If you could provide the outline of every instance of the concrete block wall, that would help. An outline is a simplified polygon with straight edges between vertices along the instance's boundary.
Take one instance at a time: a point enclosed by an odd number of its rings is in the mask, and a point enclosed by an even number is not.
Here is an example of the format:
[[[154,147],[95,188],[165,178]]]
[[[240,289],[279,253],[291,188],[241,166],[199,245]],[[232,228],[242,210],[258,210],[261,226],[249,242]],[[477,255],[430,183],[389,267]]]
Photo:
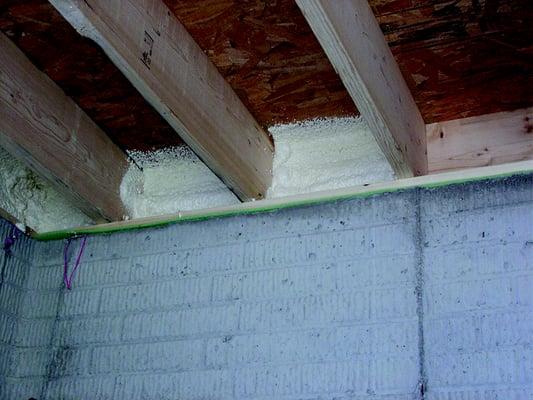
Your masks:
[[[47,382],[45,370],[50,357],[50,332],[55,316],[56,304],[42,302],[38,291],[34,291],[35,285],[31,278],[32,267],[34,259],[35,243],[21,234],[17,239],[9,255],[0,248],[0,382],[0,399],[26,399],[35,394],[40,394],[43,386]],[[2,241],[9,235],[11,227],[7,222],[0,220],[0,237]],[[57,298],[58,291],[56,290],[53,297]]]
[[[323,397],[410,398],[417,388],[419,373],[416,299],[413,295],[418,255],[414,239],[416,233],[415,192],[398,195],[253,216],[178,225],[164,229],[90,238],[86,250],[86,257],[71,291],[62,291],[52,343],[54,356],[50,364],[48,382],[42,393],[45,398],[79,398],[91,394],[91,398],[225,399],[281,398],[292,399]],[[60,275],[62,243],[39,244],[36,257],[42,276],[49,276],[48,270]],[[56,282],[44,279],[43,289],[55,290]]]
[[[62,287],[63,242],[31,243],[24,251],[31,255],[29,269],[23,279],[28,311],[28,333],[14,364],[20,389],[3,398],[76,399],[439,399],[530,398],[533,394],[533,342],[532,267],[533,177],[522,177],[486,183],[462,185],[430,191],[418,190],[271,213],[176,225],[167,228],[89,237],[82,265],[70,292]],[[69,257],[75,259],[76,242]]]
[[[455,399],[533,399],[533,179],[499,181],[489,184],[468,185],[450,189],[423,192],[421,201],[424,250],[424,310],[425,366],[429,392],[426,398],[442,400]]]

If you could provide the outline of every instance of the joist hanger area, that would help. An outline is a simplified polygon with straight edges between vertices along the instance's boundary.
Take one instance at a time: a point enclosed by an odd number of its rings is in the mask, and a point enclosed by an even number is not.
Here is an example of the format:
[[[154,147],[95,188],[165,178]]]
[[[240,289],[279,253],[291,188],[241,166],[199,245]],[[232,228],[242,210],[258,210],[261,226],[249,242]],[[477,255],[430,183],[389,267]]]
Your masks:
[[[270,101],[274,98],[296,109],[314,102],[316,98],[302,98],[298,82],[283,74],[290,69],[283,57],[255,60],[246,58],[229,38],[227,52],[244,72],[255,78],[248,80],[256,85],[247,96],[222,67],[230,62],[217,58],[218,47],[208,50],[193,38],[185,21],[178,19],[170,0],[50,0],[49,4],[43,1],[63,21],[68,21],[81,35],[92,39],[126,78],[125,82],[142,101],[147,101],[175,139],[180,136],[212,171],[243,201],[263,199],[271,183],[274,149],[263,120],[255,114],[253,105],[264,86],[289,88],[293,92],[286,96],[270,94],[264,97]],[[295,0],[278,7],[294,5],[295,21],[299,18],[304,25],[297,33],[290,30],[288,37],[298,40],[307,33],[312,37],[304,43],[316,43],[315,51],[325,60],[318,66],[297,64],[296,70],[330,71],[336,80],[315,88],[311,95],[340,98],[336,92],[329,92],[329,87],[340,88],[351,107],[352,99],[398,178],[402,178],[533,159],[532,109],[522,105],[519,110],[499,112],[429,123],[417,91],[409,91],[413,78],[397,65],[398,52],[391,52],[390,39],[384,36],[372,7],[366,0]],[[95,221],[121,221],[127,213],[120,197],[120,186],[128,165],[125,153],[82,105],[65,94],[64,89],[31,62],[36,59],[26,55],[6,36],[0,33],[0,47],[4,55],[0,61],[0,145],[49,182]],[[282,34],[289,25],[278,16],[262,18],[255,15],[235,18],[267,29],[267,23],[280,22],[270,33],[242,39],[247,43],[268,39],[274,43],[273,48],[258,45],[265,57],[276,47],[292,49]],[[258,10],[238,3],[231,6],[250,13]],[[267,83],[253,79],[270,73]],[[14,220],[4,209],[0,214]],[[256,71],[271,67],[275,72]],[[194,15],[187,9],[181,16]]]

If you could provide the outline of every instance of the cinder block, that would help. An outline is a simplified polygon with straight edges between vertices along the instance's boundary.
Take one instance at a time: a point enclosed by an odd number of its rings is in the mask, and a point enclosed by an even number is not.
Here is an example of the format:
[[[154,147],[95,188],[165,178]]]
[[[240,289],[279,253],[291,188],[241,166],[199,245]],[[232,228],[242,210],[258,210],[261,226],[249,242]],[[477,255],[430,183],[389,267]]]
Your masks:
[[[426,369],[429,391],[426,398],[433,399],[515,399],[530,398],[533,393],[531,382],[533,364],[531,350],[533,326],[532,309],[533,276],[529,242],[532,236],[533,207],[530,200],[532,189],[524,190],[519,184],[516,194],[503,184],[498,191],[495,183],[487,188],[468,192],[465,198],[461,198],[461,192],[454,191],[458,202],[449,213],[441,212],[438,218],[432,217],[439,212],[428,206],[422,216],[423,235],[430,247],[424,249],[424,326]],[[432,207],[438,201],[436,196],[430,200]],[[443,203],[454,201],[451,195]],[[482,198],[489,193],[489,198]]]
[[[126,399],[146,399],[150,398],[161,399],[199,399],[232,398],[233,394],[232,372],[223,370],[208,370],[206,371],[196,371],[173,373],[162,373],[147,375],[125,375],[117,377],[115,398]]]
[[[120,343],[121,339],[123,320],[123,316],[93,316],[91,317],[78,317],[70,319],[66,319],[58,321],[56,334],[54,336],[54,345],[59,346],[78,346],[96,343]]]
[[[5,399],[22,399],[39,398],[44,384],[46,383],[44,379],[40,378],[14,378],[8,377],[3,380],[0,378],[0,398]]]
[[[184,371],[194,369],[200,369],[203,365],[205,357],[205,340],[184,340],[180,341],[147,343],[112,346],[98,346],[93,349],[91,371],[96,374],[107,373],[148,372],[153,372]]]
[[[210,301],[211,293],[211,278],[200,278],[198,279],[176,280],[146,284],[110,287],[102,289],[102,300],[100,310],[101,313],[117,312],[139,312],[143,311],[147,312],[168,309],[174,309],[181,306],[188,306],[196,304],[205,304]]]
[[[83,378],[76,376],[51,380],[47,382],[45,399],[49,400],[58,399],[77,399],[88,398],[96,400],[111,400],[119,398],[127,398],[125,397],[115,397],[115,383],[116,377],[107,375]]]
[[[96,314],[99,308],[101,293],[101,289],[80,289],[76,288],[73,290],[63,290],[62,295],[62,301],[63,305],[61,309],[61,316],[68,317],[78,315]]]
[[[84,262],[78,270],[74,279],[74,286],[77,288],[103,287],[129,283],[131,279],[132,263],[130,258],[118,258],[120,259],[102,260],[91,262]]]
[[[12,355],[12,362],[9,369],[8,376],[15,378],[35,378],[47,376],[47,368],[50,360],[53,354],[52,350],[46,347],[44,348],[14,348]]]
[[[123,339],[127,340],[150,339],[160,339],[186,337],[194,336],[201,337],[204,335],[230,332],[234,332],[238,327],[239,308],[234,305],[228,306],[206,307],[199,308],[183,309],[175,311],[159,312],[146,314],[144,313],[129,315],[124,318]]]
[[[13,332],[13,345],[20,347],[45,347],[50,345],[52,338],[53,330],[55,322],[55,318],[45,318],[31,319],[19,318]]]
[[[37,243],[25,239],[15,248],[19,253],[7,260],[6,279],[0,291],[0,398],[182,399],[387,400],[418,399],[422,372],[427,379],[425,399],[460,400],[530,398],[533,391],[532,314],[533,270],[533,194],[532,177],[481,184],[472,184],[433,190],[417,190],[264,214],[173,225],[165,228],[90,237],[71,292],[62,286],[62,260],[65,241]]]

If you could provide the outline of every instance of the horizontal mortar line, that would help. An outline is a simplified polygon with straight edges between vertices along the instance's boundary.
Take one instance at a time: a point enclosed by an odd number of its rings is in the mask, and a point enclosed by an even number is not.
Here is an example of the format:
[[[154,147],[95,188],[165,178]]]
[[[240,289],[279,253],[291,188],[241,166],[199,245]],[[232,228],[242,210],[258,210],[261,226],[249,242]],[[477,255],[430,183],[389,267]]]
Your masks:
[[[524,278],[532,276],[533,278],[533,264],[530,269],[513,271],[503,272],[499,273],[485,274],[476,271],[474,274],[470,274],[461,279],[431,279],[433,280],[437,280],[437,282],[431,283],[427,283],[428,279],[426,279],[426,288],[433,288],[433,289],[446,286],[450,284],[466,283],[465,284],[477,283],[499,281],[504,281],[510,279]],[[476,273],[477,272],[477,275],[473,275]]]
[[[294,302],[298,304],[303,304],[304,300],[321,299],[339,296],[341,300],[349,298],[353,295],[360,294],[368,294],[370,298],[372,291],[363,289],[356,292],[326,292],[319,295],[308,294],[295,297],[268,298],[255,301],[252,299],[240,300],[225,300],[206,302],[199,302],[181,303],[154,308],[136,309],[122,310],[124,309],[106,311],[100,310],[96,312],[82,313],[75,313],[71,314],[64,310],[60,316],[60,320],[65,316],[71,317],[82,316],[106,316],[118,314],[124,316],[166,313],[174,311],[193,311],[209,309],[213,307],[220,308],[231,306],[240,307],[245,306],[268,305],[272,303],[273,307],[277,307],[276,301],[290,302]],[[410,285],[407,284],[400,289],[411,289]],[[412,299],[415,300],[414,294]]]
[[[191,310],[211,309],[214,307],[203,307],[201,308],[198,307],[194,308],[185,308],[177,310],[173,308],[154,310],[149,312],[143,311],[133,311],[123,312],[119,311],[102,313],[100,314],[81,314],[60,316],[59,321],[86,320],[96,320],[104,318],[123,317],[125,318],[130,317],[135,317],[144,315],[167,314],[173,311],[182,312],[180,311]],[[386,320],[391,317],[386,316],[378,318],[374,317],[372,319],[377,321]],[[356,320],[358,321],[370,318],[366,314],[365,312],[366,315]],[[236,312],[240,310],[240,303],[234,307]],[[226,306],[213,306],[217,308],[223,308]],[[408,316],[401,317],[397,319],[407,318],[411,318]],[[264,303],[257,303],[260,304],[271,304],[266,302]]]
[[[518,352],[522,354],[523,352],[528,350],[533,354],[533,350],[531,347],[531,343],[513,343],[515,344],[494,345],[488,348],[478,348],[474,350],[469,346],[467,351],[461,351],[451,348],[447,349],[446,352],[439,353],[439,352],[426,351],[426,357],[445,357],[464,356],[484,354],[492,353],[509,352]],[[482,342],[482,340],[476,340],[476,342]]]
[[[197,280],[212,277],[216,277],[237,276],[245,274],[250,275],[256,273],[272,271],[293,270],[299,268],[309,268],[323,266],[334,263],[358,262],[360,263],[378,259],[390,259],[391,256],[384,255],[373,258],[371,257],[365,259],[353,258],[358,256],[351,256],[344,258],[337,258],[329,261],[323,260],[313,263],[304,263],[283,264],[272,267],[261,267],[256,269],[224,270],[218,270],[214,272],[190,273],[184,276],[178,273],[175,275],[164,276],[158,279],[150,280],[142,280],[141,284],[160,283],[169,282],[169,278],[176,282],[180,281]],[[105,284],[103,283],[87,285],[79,285],[75,277],[73,284],[74,284],[74,290],[121,287],[126,286],[139,286],[137,278],[127,282]],[[49,289],[36,289],[42,292],[55,292],[62,287],[60,285]],[[395,253],[393,258],[412,256],[415,252],[407,253]],[[335,266],[329,268],[342,268],[342,266]],[[62,283],[62,271],[61,269],[60,279]],[[154,267],[146,266],[147,270]],[[131,266],[132,269],[139,267]],[[168,270],[168,267],[163,268]]]
[[[165,252],[150,253],[134,256],[130,256],[119,258],[111,258],[93,259],[85,261],[82,258],[82,264],[86,263],[89,264],[104,263],[121,262],[124,260],[131,260],[134,264],[137,258],[147,259],[154,256],[167,256],[171,257],[174,256],[174,251],[163,251]],[[366,258],[373,258],[377,257],[380,258],[392,255],[399,255],[397,256],[408,255],[414,253],[415,249],[399,252],[392,250],[382,250],[376,249],[370,245],[362,248],[360,253],[357,253],[351,256],[362,256]],[[63,270],[63,264],[58,262],[59,263],[53,263],[36,267],[40,269],[57,268]],[[176,253],[176,262],[181,261],[185,263],[187,261],[185,257],[200,257],[204,255],[201,253],[190,256],[184,256],[181,260]],[[242,257],[245,258],[247,254],[243,254]],[[221,247],[221,249],[227,249],[227,247]],[[373,256],[367,256],[370,252]]]
[[[6,376],[5,379],[7,380],[16,381],[20,382],[27,381],[27,379],[14,377],[10,376]],[[39,376],[36,378],[32,378],[33,381],[42,381],[43,377],[44,376]]]
[[[250,366],[249,364],[243,364],[241,368],[222,368],[218,367],[196,368],[183,369],[179,368],[160,369],[156,368],[148,371],[125,371],[117,370],[113,372],[118,372],[120,376],[142,376],[161,375],[192,372],[237,372],[249,370]],[[320,366],[331,366],[341,364],[355,364],[360,362],[362,360],[356,359],[347,359],[345,360],[319,361],[304,362],[298,361],[290,362],[261,364],[257,370],[267,369],[267,367],[291,367]],[[63,377],[79,376],[81,375],[88,378],[92,378],[102,376],[108,376],[111,371],[103,372],[98,372],[90,373],[90,371],[87,375],[77,374],[67,375]],[[377,360],[373,359],[371,354],[369,357],[364,357],[364,361],[370,364],[377,364]],[[402,354],[394,355],[399,358],[405,355]],[[417,358],[417,353],[414,353],[412,359]],[[386,354],[384,358],[388,358]]]
[[[292,394],[256,395],[247,395],[239,396],[237,400],[272,400],[273,396],[278,400],[315,400],[317,396],[326,396],[324,397],[319,397],[319,400],[323,398],[337,400],[347,400],[364,398],[368,398],[369,394],[367,391],[353,390],[348,390],[348,394],[346,390],[339,392],[324,391],[316,392],[304,392],[296,394]],[[375,391],[373,397],[378,399],[382,396],[395,396],[394,398],[401,396],[411,399],[416,389],[416,382],[413,383],[414,388],[393,390],[395,389],[379,390]],[[301,397],[305,395],[305,399]]]
[[[499,382],[497,383],[471,383],[467,386],[459,384],[454,384],[454,386],[437,386],[436,388],[432,385],[429,392],[444,392],[448,393],[463,392],[469,392],[483,390],[529,390],[533,391],[533,386],[530,382],[520,383],[503,383]]]
[[[437,314],[434,316],[426,310],[425,315],[425,319],[433,321],[442,320],[446,320],[451,318],[462,317],[467,317],[465,316],[473,317],[480,313],[485,314],[491,315],[505,313],[520,313],[519,309],[522,308],[528,311],[531,309],[531,305],[526,304],[524,305],[520,305],[506,306],[496,307],[477,309],[472,309],[446,312]]]
[[[22,383],[23,381],[25,384],[28,379],[36,381],[46,379],[46,375],[28,375],[18,376],[8,375],[4,377],[6,378],[4,379],[9,379],[18,381]]]
[[[352,358],[343,358],[341,359],[305,360],[298,360],[282,362],[269,361],[263,362],[243,362],[239,364],[217,365],[198,365],[197,367],[183,368],[176,367],[172,368],[157,368],[140,370],[116,369],[101,371],[96,371],[91,368],[80,373],[75,373],[64,375],[56,375],[55,378],[63,378],[77,376],[85,376],[90,377],[107,376],[111,373],[115,373],[131,375],[139,375],[169,373],[197,372],[220,371],[238,371],[250,368],[254,368],[261,369],[271,367],[283,367],[317,365],[331,365],[358,362]],[[363,356],[371,362],[392,357],[405,358],[408,350],[395,353],[363,353],[353,354],[354,357]],[[413,359],[417,358],[416,348],[413,347],[411,355]],[[34,377],[38,375],[26,376],[29,377]]]
[[[204,346],[207,346],[207,341],[224,339],[231,335],[230,342],[235,338],[259,338],[264,337],[268,338],[275,337],[285,334],[289,335],[294,333],[305,334],[313,334],[320,333],[335,332],[340,329],[346,329],[353,328],[357,330],[364,330],[370,327],[378,327],[384,324],[375,323],[370,325],[358,325],[338,326],[332,327],[330,326],[318,329],[314,328],[298,328],[291,331],[270,332],[258,333],[239,333],[228,335],[229,334],[215,336],[201,337],[189,339],[176,339],[158,338],[155,340],[146,341],[145,339],[132,339],[127,341],[113,342],[96,342],[89,345],[73,345],[69,349],[96,348],[103,348],[124,347],[157,344],[165,344],[185,342],[204,342]],[[415,322],[414,319],[394,323],[397,325],[403,325],[407,329],[411,324]],[[416,348],[416,338],[413,336],[413,344]],[[52,345],[52,348],[60,348],[63,346],[57,345]],[[372,353],[359,353],[362,354],[374,354]],[[407,336],[402,334],[401,337]]]
[[[32,350],[39,351],[52,351],[52,348],[48,342],[47,344],[35,346],[29,346],[14,344],[7,344],[14,350],[19,350],[28,351]]]
[[[426,253],[427,249],[432,251],[444,247],[449,249],[453,251],[457,249],[469,249],[476,246],[481,246],[488,247],[492,244],[493,245],[501,245],[505,246],[510,244],[513,245],[522,243],[523,244],[528,241],[533,239],[527,238],[520,238],[511,240],[507,240],[503,238],[488,239],[484,240],[468,241],[464,241],[459,238],[449,243],[442,243],[424,246],[423,249],[423,253]]]
[[[270,337],[265,333],[263,334],[247,334],[221,335],[210,337],[202,337],[195,339],[194,337],[188,338],[181,337],[177,339],[162,338],[158,338],[147,340],[126,340],[118,342],[89,342],[70,346],[68,350],[100,349],[107,348],[128,347],[145,346],[163,344],[175,344],[185,342],[204,342],[201,348],[206,349],[207,345],[207,342],[212,340],[221,341],[230,336],[233,338],[257,338],[266,336]],[[46,347],[34,347],[37,349],[47,350],[49,349],[54,350],[61,349],[63,346],[59,344],[53,344],[52,346]],[[408,346],[404,349],[398,351],[403,353],[404,351],[416,350],[416,345],[414,338],[412,343],[408,343]],[[392,352],[385,352],[375,351],[377,352],[359,353],[355,353],[360,355],[383,354],[395,354]],[[315,330],[303,331],[299,333],[305,334],[317,332],[316,328]],[[33,347],[18,347],[22,350],[32,350]],[[285,332],[285,331],[271,334],[274,337]],[[338,329],[348,328],[346,327],[340,327]],[[322,332],[324,331],[319,329],[318,331]],[[411,350],[410,346],[414,346]],[[296,332],[288,332],[292,333]]]
[[[38,316],[28,317],[24,315],[16,314],[11,313],[13,312],[7,311],[2,311],[3,314],[7,316],[18,320],[17,322],[23,321],[21,322],[42,321],[52,321],[56,319],[56,314],[48,316]]]
[[[517,308],[523,307],[524,309],[522,310],[514,308],[510,309],[501,308],[496,310],[485,310],[469,311],[465,316],[463,311],[459,312],[458,317],[464,317],[464,319],[468,318],[469,319],[477,317],[483,317],[487,316],[492,317],[502,314],[506,316],[512,316],[514,315],[519,316],[525,314],[529,314],[533,315],[533,311],[526,305],[524,305]],[[451,318],[448,316],[429,317],[429,321],[446,321]],[[476,313],[481,313],[484,315],[476,315]]]
[[[108,293],[112,289],[143,289],[150,287],[167,284],[178,284],[193,280],[202,280],[205,278],[205,284],[211,286],[213,280],[220,277],[226,278],[233,283],[235,278],[242,275],[236,274],[230,275],[219,275],[212,277],[209,275],[203,277],[184,279],[175,279],[169,276],[166,280],[148,281],[143,281],[143,283],[138,283],[135,281],[128,283],[85,285],[77,285],[70,293],[82,293],[108,289]],[[407,287],[415,283],[414,277],[412,280],[399,281],[398,283],[387,283],[379,286],[375,281],[364,283],[359,286],[354,286],[349,289],[357,292],[375,289],[375,290],[388,289]],[[338,293],[346,293],[347,289],[337,288],[328,289],[310,288],[311,292],[307,295],[312,295],[318,293],[327,293],[332,294],[331,289]],[[202,303],[215,303],[242,300],[246,300],[246,298],[240,297],[238,298],[214,299],[210,296],[211,300]],[[45,294],[56,293],[59,288],[53,289],[29,291]],[[256,286],[252,281],[248,283],[245,281],[241,283],[237,282],[235,286],[244,287]],[[272,297],[265,297],[261,300],[266,300],[270,299],[274,300],[288,298],[279,296],[273,293]],[[330,280],[336,284],[344,282],[341,276]],[[276,279],[276,286],[283,287],[284,283]],[[298,277],[293,277],[294,282],[302,279]],[[183,304],[195,304],[198,302],[191,302]],[[293,285],[285,284],[289,287],[295,288]],[[276,290],[265,290],[268,292],[273,292]],[[214,291],[210,288],[209,292],[210,294]],[[321,281],[314,281],[311,283],[316,283]],[[265,271],[273,271],[271,270],[262,270]],[[298,297],[306,295],[303,294]],[[332,267],[330,270],[336,267]],[[228,291],[223,289],[222,291]]]
[[[274,329],[266,328],[266,330],[249,330],[239,329],[227,331],[213,331],[205,333],[191,333],[179,335],[151,336],[140,337],[128,339],[124,337],[123,330],[121,333],[121,338],[114,342],[109,340],[105,342],[97,341],[90,341],[68,344],[77,347],[88,345],[97,345],[107,343],[111,344],[146,343],[177,341],[186,341],[198,339],[221,339],[227,336],[248,336],[283,333],[294,333],[320,329],[327,329],[332,327],[331,322],[326,325],[307,326],[297,328],[291,327]],[[343,321],[335,324],[335,328],[362,327],[362,328],[369,327],[378,326],[391,323],[397,324],[406,323],[416,323],[417,318],[414,316],[409,318],[404,318],[388,319],[380,321],[366,322],[362,324],[358,321]],[[54,343],[63,341],[61,337],[55,340]],[[57,347],[62,347],[62,344],[53,344]]]
[[[460,250],[469,250],[480,251],[484,249],[493,249],[496,245],[499,249],[501,246],[514,245],[524,245],[527,239],[523,238],[514,238],[511,240],[506,240],[502,238],[483,238],[479,240],[469,241],[455,241],[451,244],[441,244],[433,246],[424,246],[424,253],[441,253],[438,251],[441,247],[445,247],[449,249],[454,252],[458,252]]]
[[[260,270],[258,271],[275,270],[280,268],[279,266],[269,267],[265,265],[261,265],[254,269],[247,269],[243,267],[239,267],[228,270],[218,270],[210,272],[204,272],[204,274],[218,274],[235,272],[237,274],[242,272]],[[352,259],[347,257],[340,259],[336,259],[320,260],[313,262],[306,262],[299,264],[294,263],[285,267],[286,268],[292,267],[319,266],[325,263],[331,263],[337,261],[349,261]],[[390,259],[390,254],[386,254],[374,256],[364,256],[364,253],[362,257],[358,257],[357,260],[367,261],[371,261],[385,259]],[[414,250],[407,252],[395,252],[394,254],[398,257],[403,257],[415,254]],[[89,269],[94,264],[99,264],[103,261],[97,261],[84,263],[82,265],[88,265]],[[134,268],[139,268],[134,265],[136,260],[132,259],[129,267]],[[145,269],[153,268],[153,263],[146,266]],[[62,273],[63,264],[54,266],[60,268]],[[112,265],[112,260],[108,260],[104,262]],[[177,265],[173,264],[166,267],[174,267]],[[162,253],[161,256],[167,255],[166,253]],[[177,262],[181,260],[173,260],[173,262]],[[48,268],[52,266],[42,267],[43,268]],[[308,261],[308,259],[303,260]]]

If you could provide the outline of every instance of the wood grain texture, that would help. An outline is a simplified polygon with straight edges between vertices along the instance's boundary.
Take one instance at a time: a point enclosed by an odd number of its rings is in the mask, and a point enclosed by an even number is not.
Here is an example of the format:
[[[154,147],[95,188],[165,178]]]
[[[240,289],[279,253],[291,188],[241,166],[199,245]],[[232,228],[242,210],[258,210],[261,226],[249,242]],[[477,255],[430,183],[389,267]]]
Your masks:
[[[0,62],[0,144],[14,156],[23,162],[39,175],[46,179],[58,190],[69,198],[88,215],[97,220],[121,220],[125,214],[119,191],[121,181],[127,167],[127,161],[125,155],[94,123],[90,118],[45,75],[39,71],[5,35],[0,34],[0,48],[2,55]]]
[[[163,0],[216,66],[260,124],[264,126],[323,117],[349,116],[358,114],[354,104],[294,0]]]
[[[96,43],[78,34],[47,0],[0,0],[0,30],[13,41],[38,68],[49,76],[68,96],[72,98],[97,125],[122,149],[145,151],[184,144],[169,125],[138,92],[111,61]]]
[[[533,0],[368,0],[426,123],[442,121],[523,108],[533,105],[533,9]],[[294,0],[164,0],[176,17],[180,20],[264,129],[274,123],[328,116],[356,115],[357,111],[349,95],[328,60]],[[97,45],[79,35],[46,0],[0,0],[0,29],[19,46],[33,63],[53,80],[123,149],[149,150],[183,143],[173,130],[131,85]]]
[[[425,126],[424,122],[372,12],[366,0],[339,0],[334,2],[327,0],[296,0],[329,58],[339,74],[362,116],[367,122],[376,140],[398,177],[426,174],[427,169]]]
[[[525,108],[533,104],[533,1],[527,0],[369,0],[387,40],[408,84],[426,123],[430,123]]]
[[[512,112],[503,112],[427,125],[428,160],[429,172],[431,173],[507,163],[533,159],[533,107]]]
[[[270,185],[273,153],[273,147],[266,132],[262,129],[204,53],[166,6],[160,0],[117,0],[112,2],[101,0],[52,0],[51,2],[80,33],[96,41],[133,84],[211,169],[243,200],[262,198]]]

